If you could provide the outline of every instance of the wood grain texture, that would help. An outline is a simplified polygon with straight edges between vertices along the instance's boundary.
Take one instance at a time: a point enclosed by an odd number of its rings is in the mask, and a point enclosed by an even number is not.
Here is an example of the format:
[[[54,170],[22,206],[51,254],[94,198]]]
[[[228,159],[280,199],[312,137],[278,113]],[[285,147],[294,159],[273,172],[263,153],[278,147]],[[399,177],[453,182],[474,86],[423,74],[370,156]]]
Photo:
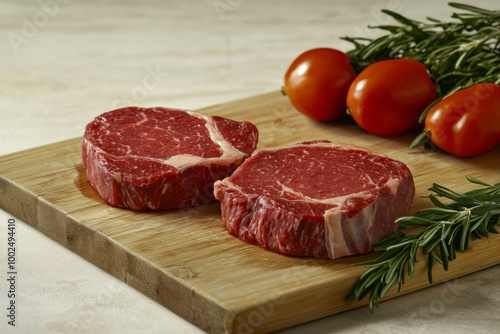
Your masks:
[[[66,247],[140,291],[206,331],[213,333],[263,333],[281,329],[366,304],[366,300],[359,302],[345,302],[345,297],[365,269],[351,264],[374,258],[374,254],[331,260],[296,258],[279,255],[245,243],[227,234],[217,204],[196,208],[162,212],[139,213],[111,207],[103,203],[87,182],[80,154],[81,137],[0,157],[0,206]],[[205,113],[254,122],[260,133],[259,148],[286,146],[305,140],[324,139],[356,144],[405,162],[414,175],[417,192],[412,208],[414,212],[429,205],[427,200],[421,198],[434,181],[461,192],[475,187],[463,177],[469,175],[491,183],[498,182],[499,148],[477,157],[461,159],[436,150],[410,150],[408,146],[415,134],[388,139],[366,134],[349,120],[333,123],[317,123],[298,113],[278,91],[198,110]],[[487,239],[473,240],[469,251],[458,255],[446,272],[436,266],[434,272],[435,284],[500,263],[500,237],[495,235]],[[393,288],[387,298],[428,287],[425,256],[419,255],[414,279],[408,280],[400,293]]]

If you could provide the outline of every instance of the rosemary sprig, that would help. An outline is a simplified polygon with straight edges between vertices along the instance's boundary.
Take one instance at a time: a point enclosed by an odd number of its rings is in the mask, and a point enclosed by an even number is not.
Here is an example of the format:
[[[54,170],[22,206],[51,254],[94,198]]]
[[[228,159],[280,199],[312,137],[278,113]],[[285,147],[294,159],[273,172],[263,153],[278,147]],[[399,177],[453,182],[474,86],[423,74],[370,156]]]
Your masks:
[[[480,83],[489,82],[500,84],[500,10],[489,10],[465,4],[451,2],[448,6],[465,11],[465,13],[455,13],[451,14],[452,21],[443,21],[432,18],[427,18],[427,22],[422,22],[405,17],[395,12],[387,10],[381,11],[395,19],[401,25],[382,25],[370,27],[387,31],[387,34],[375,39],[359,37],[343,37],[343,39],[354,44],[354,49],[347,52],[351,59],[351,63],[357,73],[372,63],[382,60],[398,58],[405,58],[417,60],[426,66],[438,92],[438,98],[422,113],[421,122],[433,105],[446,96],[461,89]]]
[[[355,265],[365,265],[368,269],[360,278],[346,299],[349,300],[362,299],[369,294],[369,308],[371,312],[394,284],[399,284],[399,290],[404,283],[406,265],[408,277],[412,279],[415,269],[415,264],[418,252],[422,251],[427,254],[428,262],[428,280],[432,284],[432,270],[435,262],[441,264],[444,270],[448,270],[448,263],[456,258],[456,250],[463,252],[468,249],[470,237],[489,237],[490,233],[498,233],[494,225],[500,226],[500,183],[490,185],[476,179],[467,176],[467,181],[484,186],[461,194],[437,184],[428,189],[435,194],[426,195],[435,206],[418,211],[414,216],[408,216],[397,219],[396,223],[400,226],[399,230],[389,235],[376,244],[374,250],[382,253],[377,259]],[[410,227],[420,228],[418,232],[406,235],[403,231]],[[450,199],[449,203],[442,202],[439,197]]]

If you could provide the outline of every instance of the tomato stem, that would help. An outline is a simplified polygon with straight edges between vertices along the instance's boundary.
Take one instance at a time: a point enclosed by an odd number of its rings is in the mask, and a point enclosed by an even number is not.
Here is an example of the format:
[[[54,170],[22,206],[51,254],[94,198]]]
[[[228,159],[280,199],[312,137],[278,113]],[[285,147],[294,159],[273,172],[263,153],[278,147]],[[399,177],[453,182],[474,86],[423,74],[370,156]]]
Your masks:
[[[286,90],[284,86],[283,87],[282,85],[281,90],[282,95],[287,96],[287,94]]]

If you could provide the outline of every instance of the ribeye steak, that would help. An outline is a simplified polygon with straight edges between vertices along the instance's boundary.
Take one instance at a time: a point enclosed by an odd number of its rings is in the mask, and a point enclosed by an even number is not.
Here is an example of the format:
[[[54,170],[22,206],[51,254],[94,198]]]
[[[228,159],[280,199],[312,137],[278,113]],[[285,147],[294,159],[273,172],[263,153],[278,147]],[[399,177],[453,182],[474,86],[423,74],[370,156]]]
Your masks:
[[[353,145],[324,141],[302,142],[289,147],[270,150],[257,150],[229,177],[215,183],[215,196],[220,201],[223,219],[230,234],[250,243],[255,244],[272,251],[288,255],[322,258],[336,258],[370,252],[374,243],[397,229],[395,218],[409,214],[415,191],[412,175],[406,164]]]
[[[202,205],[215,201],[213,194],[213,183],[231,174],[256,148],[258,137],[257,127],[248,122],[240,122],[216,116],[211,116],[191,111],[163,108],[146,108],[130,107],[110,111],[99,116],[86,126],[82,144],[82,156],[88,180],[92,186],[107,203],[113,206],[130,208],[134,210],[164,210]]]

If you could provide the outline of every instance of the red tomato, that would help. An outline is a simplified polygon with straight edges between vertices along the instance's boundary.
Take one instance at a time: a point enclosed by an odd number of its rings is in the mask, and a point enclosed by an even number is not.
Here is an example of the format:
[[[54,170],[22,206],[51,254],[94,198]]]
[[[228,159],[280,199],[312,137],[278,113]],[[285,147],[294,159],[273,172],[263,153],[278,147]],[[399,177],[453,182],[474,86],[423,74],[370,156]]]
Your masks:
[[[455,155],[464,157],[473,156],[484,152],[500,144],[500,86],[492,83],[482,83],[459,91],[450,95],[439,102],[427,113],[425,120],[425,130],[432,141],[440,148]]]
[[[295,59],[285,74],[284,83],[284,89],[293,105],[302,113],[318,121],[330,121],[338,119],[346,114],[346,97],[349,86],[355,77],[355,72],[349,62],[349,57],[344,53],[335,49],[325,48],[317,48],[305,52]]]
[[[424,66],[415,60],[405,59],[391,59],[374,63],[365,68],[356,78],[350,86],[347,97],[347,104],[353,118],[360,127],[371,133],[382,136],[395,136],[420,127],[419,118],[424,109],[436,99],[436,90]]]

